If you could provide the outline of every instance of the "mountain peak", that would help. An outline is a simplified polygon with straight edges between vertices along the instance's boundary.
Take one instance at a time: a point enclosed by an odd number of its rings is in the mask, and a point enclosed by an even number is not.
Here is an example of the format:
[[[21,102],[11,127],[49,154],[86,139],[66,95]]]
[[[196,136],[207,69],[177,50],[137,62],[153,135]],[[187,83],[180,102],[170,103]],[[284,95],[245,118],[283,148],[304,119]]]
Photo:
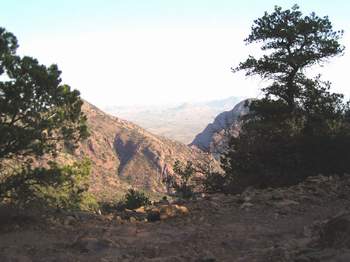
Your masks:
[[[206,152],[210,152],[214,154],[220,154],[223,148],[225,137],[227,137],[227,132],[234,135],[237,135],[239,131],[239,124],[242,116],[247,114],[249,110],[248,105],[251,99],[246,99],[235,105],[233,109],[228,111],[225,111],[217,115],[212,123],[208,124],[206,128],[202,132],[197,135],[190,145],[198,148]]]

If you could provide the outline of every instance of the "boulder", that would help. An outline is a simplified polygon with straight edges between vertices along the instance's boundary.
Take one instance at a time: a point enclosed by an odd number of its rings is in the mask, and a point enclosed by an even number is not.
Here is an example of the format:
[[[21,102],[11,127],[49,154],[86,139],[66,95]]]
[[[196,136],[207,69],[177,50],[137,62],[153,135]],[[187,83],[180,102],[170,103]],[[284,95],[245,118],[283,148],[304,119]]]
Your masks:
[[[100,239],[92,237],[88,237],[84,236],[79,238],[73,243],[72,247],[84,253],[94,252],[100,252],[106,250],[106,249],[114,247],[115,245],[111,240],[107,239]]]
[[[160,206],[160,219],[162,220],[178,216],[187,215],[189,212],[190,211],[186,208],[188,207],[178,205],[174,204],[176,205],[164,205]]]
[[[254,206],[253,204],[249,202],[247,202],[243,203],[240,207],[241,209],[245,209],[245,210],[250,208]]]
[[[286,199],[286,200],[277,201],[273,203],[277,208],[282,208],[292,206],[299,205],[299,202],[292,200],[290,200]]]
[[[147,216],[147,220],[151,222],[161,220],[163,220],[179,216],[189,215],[189,211],[187,207],[175,204],[169,204],[167,205],[162,205],[158,207],[155,207],[148,211]]]
[[[147,221],[152,222],[159,221],[160,219],[160,214],[159,210],[150,210],[147,215]]]
[[[138,208],[134,210],[134,211],[138,213],[142,213],[145,214],[146,212],[145,208],[146,207],[142,206]]]
[[[66,216],[68,217],[64,218],[63,223],[65,225],[74,225],[72,224],[76,223],[76,218],[72,216]]]
[[[326,248],[336,248],[334,249],[350,248],[350,213],[344,213],[326,221],[323,225],[321,225],[319,230],[320,236],[318,243],[321,247]]]

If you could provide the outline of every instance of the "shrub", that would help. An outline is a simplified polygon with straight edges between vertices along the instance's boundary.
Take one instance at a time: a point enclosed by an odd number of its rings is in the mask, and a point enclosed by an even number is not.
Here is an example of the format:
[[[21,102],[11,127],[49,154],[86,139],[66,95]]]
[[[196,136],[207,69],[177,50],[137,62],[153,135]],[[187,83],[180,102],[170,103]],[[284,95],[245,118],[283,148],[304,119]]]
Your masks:
[[[186,165],[185,166],[178,160],[176,160],[174,164],[173,169],[175,173],[178,177],[178,182],[175,177],[167,177],[166,181],[165,181],[168,185],[174,189],[176,194],[181,198],[188,199],[192,198],[194,194],[193,189],[193,185],[189,184],[191,183],[191,179],[195,173],[196,171],[191,161],[187,161]]]
[[[138,191],[134,189],[129,189],[125,196],[124,197],[117,205],[117,209],[121,210],[126,209],[136,209],[142,206],[146,206],[151,204],[151,202],[147,196],[142,192]]]
[[[49,168],[33,168],[29,165],[25,168],[22,167],[18,172],[12,173],[0,184],[2,191],[7,193],[3,197],[15,204],[26,206],[46,207],[71,210],[81,210],[92,211],[97,209],[98,205],[96,199],[88,192],[89,184],[89,178],[91,166],[89,159],[86,159],[80,162],[77,162],[72,165],[66,165],[62,166],[52,161],[48,163]]]
[[[212,173],[207,173],[204,178],[203,183],[204,191],[208,192],[209,193],[224,192],[225,190],[225,186],[226,180],[224,175],[216,172]]]

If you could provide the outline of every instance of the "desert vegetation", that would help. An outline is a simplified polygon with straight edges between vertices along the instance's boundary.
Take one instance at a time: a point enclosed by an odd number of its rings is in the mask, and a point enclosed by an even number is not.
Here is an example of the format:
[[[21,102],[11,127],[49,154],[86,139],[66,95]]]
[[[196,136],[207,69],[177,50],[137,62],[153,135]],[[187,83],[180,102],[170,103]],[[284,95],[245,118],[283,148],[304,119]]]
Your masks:
[[[334,29],[328,17],[321,17],[313,13],[305,16],[295,4],[290,10],[277,6],[254,21],[245,43],[260,46],[261,57],[250,56],[231,70],[235,73],[244,71],[247,76],[259,76],[266,85],[261,91],[262,97],[241,102],[235,110],[223,112],[205,134],[196,138],[202,143],[202,148],[193,143],[189,146],[155,135],[132,123],[108,115],[82,99],[79,92],[61,83],[61,73],[56,65],[44,66],[36,58],[17,55],[18,44],[16,36],[0,26],[0,261],[258,261],[350,261],[350,216],[348,212],[350,201],[350,156],[347,151],[350,146],[350,102],[346,103],[343,95],[331,92],[331,84],[318,75],[318,69],[332,58],[343,54],[345,49],[341,44],[343,31]],[[217,147],[211,152],[212,141]]]
[[[42,65],[34,58],[26,56],[22,57],[16,54],[18,46],[17,38],[4,28],[0,28],[0,74],[2,78],[0,86],[0,197],[2,202],[17,204],[35,204],[39,206],[43,203],[56,208],[90,208],[90,204],[84,202],[91,200],[93,205],[93,196],[87,194],[90,165],[88,160],[70,165],[60,165],[54,160],[58,153],[64,149],[72,150],[76,147],[79,140],[85,139],[88,135],[85,116],[81,111],[82,101],[78,90],[73,90],[67,85],[61,84],[60,75],[61,73],[56,65],[46,66]]]

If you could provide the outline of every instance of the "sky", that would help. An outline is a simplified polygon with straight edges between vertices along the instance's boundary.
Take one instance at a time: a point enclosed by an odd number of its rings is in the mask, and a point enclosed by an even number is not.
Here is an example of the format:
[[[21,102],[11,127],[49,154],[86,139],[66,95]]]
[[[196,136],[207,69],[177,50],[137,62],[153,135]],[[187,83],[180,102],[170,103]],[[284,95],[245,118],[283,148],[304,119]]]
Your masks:
[[[16,35],[20,43],[19,54],[36,57],[39,62],[48,65],[53,63],[57,64],[62,72],[62,80],[73,88],[80,90],[82,97],[100,107],[142,105],[165,105],[218,99],[231,96],[258,97],[266,83],[258,78],[246,78],[243,73],[232,74],[231,68],[236,66],[250,54],[257,53],[257,46],[246,46],[243,40],[248,36],[253,20],[263,15],[264,11],[273,11],[275,4],[287,9],[298,3],[304,15],[314,11],[320,16],[328,15],[335,29],[344,29],[345,33],[341,42],[346,46],[345,55],[333,59],[320,70],[324,79],[332,82],[333,91],[342,93],[350,98],[350,87],[348,83],[348,74],[350,67],[350,1],[344,0],[321,1],[317,0],[292,1],[252,0],[239,1],[229,0],[48,0],[0,0],[0,25]]]

